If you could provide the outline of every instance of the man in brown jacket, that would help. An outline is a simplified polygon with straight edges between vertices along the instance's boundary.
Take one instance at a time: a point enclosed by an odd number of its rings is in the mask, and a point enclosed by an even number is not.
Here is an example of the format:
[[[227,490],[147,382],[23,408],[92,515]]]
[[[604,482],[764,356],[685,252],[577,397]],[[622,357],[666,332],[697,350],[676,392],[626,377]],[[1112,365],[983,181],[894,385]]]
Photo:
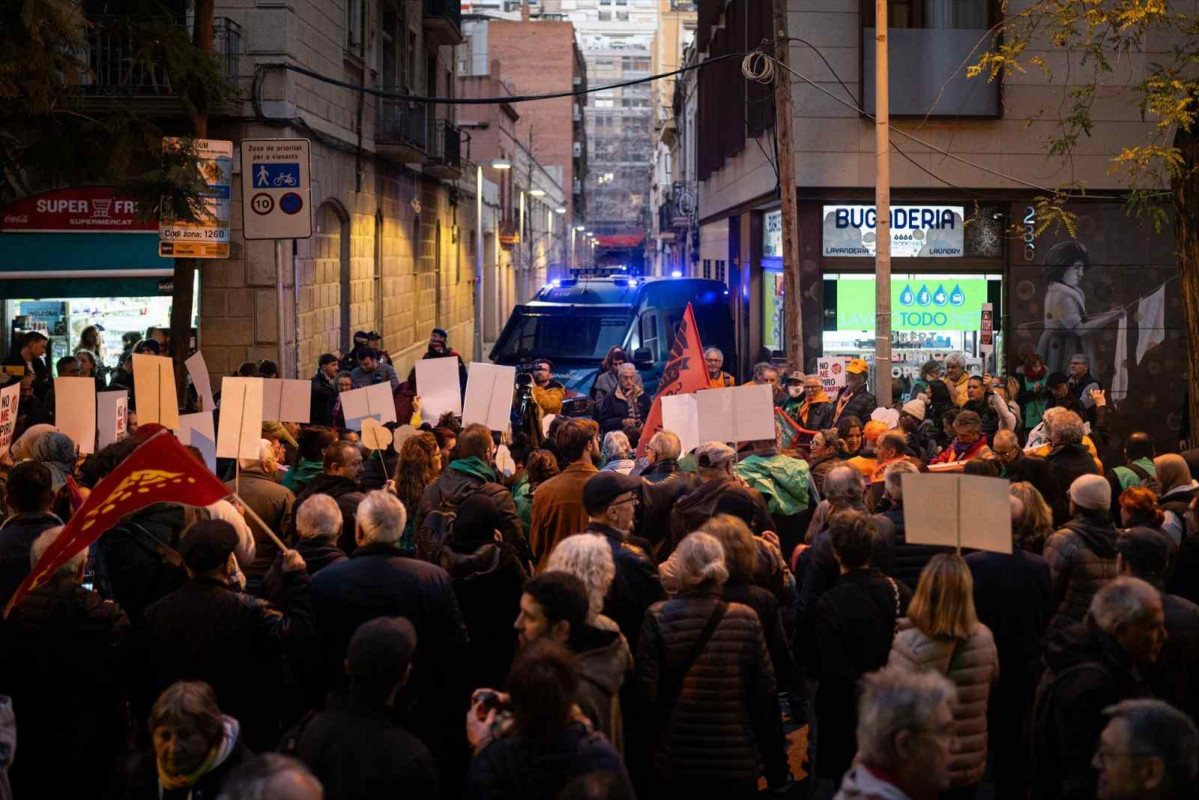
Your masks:
[[[583,504],[583,488],[589,478],[598,471],[594,463],[600,451],[597,423],[591,420],[571,419],[562,424],[554,438],[560,455],[570,463],[563,472],[539,485],[534,495],[529,536],[529,542],[537,572],[544,570],[550,554],[559,541],[568,536],[584,531],[588,526],[590,518]]]

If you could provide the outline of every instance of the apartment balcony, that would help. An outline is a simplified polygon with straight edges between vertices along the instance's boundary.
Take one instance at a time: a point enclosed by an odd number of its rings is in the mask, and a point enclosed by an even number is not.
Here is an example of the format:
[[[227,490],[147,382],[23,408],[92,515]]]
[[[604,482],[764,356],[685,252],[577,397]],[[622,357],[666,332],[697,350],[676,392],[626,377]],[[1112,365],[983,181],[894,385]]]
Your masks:
[[[165,66],[166,54],[155,47],[154,28],[185,27],[183,20],[172,17],[131,17],[120,15],[89,15],[83,54],[88,70],[81,83],[82,106],[97,111],[124,108],[150,114],[180,115],[187,112]],[[230,18],[215,17],[213,33],[213,54],[219,60],[222,78],[233,83],[238,77],[242,34],[241,27]]]
[[[400,163],[423,163],[428,152],[429,127],[427,123],[427,106],[399,99],[381,98],[379,102],[379,115],[376,136],[376,150],[381,156]]]
[[[453,180],[461,177],[463,173],[461,162],[461,132],[459,128],[446,120],[431,120],[431,128],[429,138],[430,146],[423,172],[433,177],[445,180]]]
[[[465,39],[461,31],[461,11],[460,0],[424,0],[423,24],[426,41],[431,47],[440,45],[453,46],[463,43]]]

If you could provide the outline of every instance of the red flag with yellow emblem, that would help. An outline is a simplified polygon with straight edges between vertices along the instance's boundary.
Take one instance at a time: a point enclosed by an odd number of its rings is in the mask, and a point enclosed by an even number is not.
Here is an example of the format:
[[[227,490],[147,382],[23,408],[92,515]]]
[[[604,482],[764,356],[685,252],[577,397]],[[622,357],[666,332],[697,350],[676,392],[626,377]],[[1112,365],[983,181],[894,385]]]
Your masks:
[[[201,507],[210,505],[230,494],[228,489],[167,431],[157,434],[136,449],[110,474],[95,487],[11,598],[4,610],[4,617],[32,590],[43,583],[76,554],[88,547],[126,515],[158,502],[175,503]]]
[[[643,455],[650,440],[662,427],[662,397],[692,393],[710,387],[704,358],[704,353],[691,304],[689,302],[676,333],[667,363],[660,381],[658,390],[640,436],[637,452],[638,457]]]

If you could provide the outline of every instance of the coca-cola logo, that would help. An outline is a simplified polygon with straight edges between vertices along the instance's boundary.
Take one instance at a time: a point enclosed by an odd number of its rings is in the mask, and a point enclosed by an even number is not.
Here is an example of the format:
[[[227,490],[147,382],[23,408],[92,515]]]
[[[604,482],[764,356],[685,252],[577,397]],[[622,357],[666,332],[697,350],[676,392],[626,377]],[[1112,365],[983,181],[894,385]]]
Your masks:
[[[4,220],[5,224],[24,224],[29,222],[29,216],[24,214],[20,215],[5,215]]]

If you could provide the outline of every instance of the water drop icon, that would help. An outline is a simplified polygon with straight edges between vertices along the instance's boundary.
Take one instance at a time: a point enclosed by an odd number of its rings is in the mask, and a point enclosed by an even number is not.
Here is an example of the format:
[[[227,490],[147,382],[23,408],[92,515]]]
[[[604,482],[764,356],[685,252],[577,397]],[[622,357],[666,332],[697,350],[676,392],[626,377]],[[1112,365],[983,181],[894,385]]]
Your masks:
[[[902,306],[911,306],[915,300],[910,284],[904,286],[904,288],[900,295],[899,301]]]
[[[917,303],[922,306],[928,306],[932,301],[931,294],[926,285],[923,284],[917,295]]]
[[[964,305],[965,297],[964,293],[959,285],[956,285],[950,295],[949,300],[950,304],[956,307]]]
[[[941,307],[945,306],[948,302],[948,295],[944,290],[943,285],[939,285],[933,296],[933,302],[936,306]]]

